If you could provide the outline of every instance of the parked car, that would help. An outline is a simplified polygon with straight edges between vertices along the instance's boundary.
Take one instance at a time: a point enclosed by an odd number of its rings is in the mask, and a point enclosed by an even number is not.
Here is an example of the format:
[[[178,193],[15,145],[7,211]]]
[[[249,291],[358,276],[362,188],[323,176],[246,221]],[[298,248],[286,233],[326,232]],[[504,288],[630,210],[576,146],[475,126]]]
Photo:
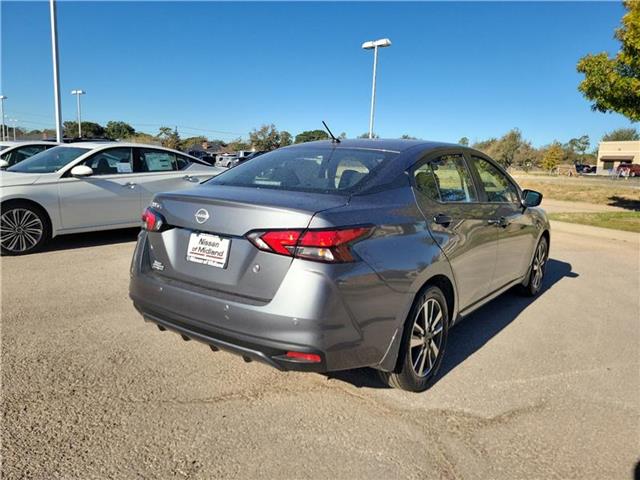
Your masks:
[[[582,164],[577,163],[575,166],[577,173],[587,174],[596,172],[596,166],[592,166],[587,164]]]
[[[237,160],[238,159],[237,155],[231,154],[223,154],[221,155],[220,155],[216,158],[215,165],[218,166],[227,168],[232,167]]]
[[[48,141],[18,141],[10,142],[0,142],[0,169],[5,169],[23,160],[54,146],[58,145],[57,143]]]
[[[423,391],[433,382],[446,349],[449,327],[514,285],[530,296],[540,293],[549,249],[549,223],[543,210],[537,208],[543,196],[532,190],[522,190],[498,164],[479,151],[456,145],[406,140],[357,140],[311,142],[275,150],[230,170],[189,191],[157,194],[146,211],[132,263],[130,293],[134,306],[145,319],[182,335],[209,344],[213,350],[224,349],[282,370],[330,371],[373,366],[390,385],[414,391]]]
[[[616,172],[618,175],[622,175],[632,177],[640,176],[640,164],[626,163],[622,163],[617,167]]]
[[[0,247],[3,254],[18,255],[36,251],[57,235],[80,232],[139,226],[140,214],[156,192],[191,187],[220,173],[223,169],[206,165],[196,158],[161,147],[122,143],[92,143],[84,142],[59,145],[37,154],[0,172]]]

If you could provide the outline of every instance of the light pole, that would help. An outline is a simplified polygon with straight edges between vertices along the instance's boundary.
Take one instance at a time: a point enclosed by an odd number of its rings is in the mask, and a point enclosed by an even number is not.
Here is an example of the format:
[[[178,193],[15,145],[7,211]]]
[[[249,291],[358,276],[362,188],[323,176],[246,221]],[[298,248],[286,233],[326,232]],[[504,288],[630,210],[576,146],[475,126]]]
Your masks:
[[[373,49],[374,51],[373,74],[371,104],[370,114],[369,131],[369,138],[373,138],[374,115],[375,105],[376,81],[378,51],[377,49],[391,46],[391,41],[387,38],[377,40],[364,42],[361,47],[366,50]]]
[[[13,141],[16,141],[16,129],[17,121],[19,120],[15,119],[11,118],[12,119],[7,119],[14,124],[12,126],[13,132]]]
[[[51,32],[52,54],[54,89],[55,119],[56,129],[56,136],[57,142],[62,143],[62,121],[60,99],[59,76],[58,50],[57,31],[57,25],[56,4],[55,0],[50,0],[50,14]]]
[[[1,132],[1,140],[4,141],[5,139],[5,126],[4,105],[4,100],[8,98],[7,96],[1,95],[0,96],[0,112],[1,126],[0,130]]]
[[[80,96],[85,94],[86,92],[82,90],[78,89],[71,91],[71,94],[76,96],[77,102],[77,115],[78,131],[78,135],[80,139],[82,137],[81,124],[81,113]]]

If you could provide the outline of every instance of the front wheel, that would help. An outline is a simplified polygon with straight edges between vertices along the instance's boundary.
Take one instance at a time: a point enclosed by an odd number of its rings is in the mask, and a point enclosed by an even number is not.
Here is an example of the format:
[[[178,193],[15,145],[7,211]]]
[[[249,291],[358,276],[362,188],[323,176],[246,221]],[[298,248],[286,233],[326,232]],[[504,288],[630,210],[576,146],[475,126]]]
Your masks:
[[[434,286],[427,289],[416,301],[410,313],[406,323],[399,355],[397,369],[393,372],[380,372],[381,377],[389,386],[415,392],[421,392],[427,390],[433,383],[444,356],[448,333],[449,319],[446,300],[441,290]]]
[[[0,250],[3,255],[21,255],[31,253],[40,249],[50,237],[50,228],[46,217],[41,210],[28,203],[21,202],[17,202],[4,207],[0,219]]]

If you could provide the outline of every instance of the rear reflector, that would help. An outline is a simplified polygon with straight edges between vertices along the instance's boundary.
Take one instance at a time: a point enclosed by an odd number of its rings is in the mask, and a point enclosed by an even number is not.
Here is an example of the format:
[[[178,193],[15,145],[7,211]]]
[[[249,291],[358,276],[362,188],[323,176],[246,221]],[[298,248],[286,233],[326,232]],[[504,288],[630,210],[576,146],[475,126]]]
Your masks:
[[[254,231],[247,234],[247,238],[260,250],[303,259],[332,263],[349,262],[354,260],[351,250],[351,245],[369,235],[373,227],[354,227],[352,228],[328,229]]]
[[[302,360],[307,361],[313,363],[317,363],[321,362],[321,358],[319,355],[315,354],[300,352],[290,351],[286,353],[286,357],[294,359]]]

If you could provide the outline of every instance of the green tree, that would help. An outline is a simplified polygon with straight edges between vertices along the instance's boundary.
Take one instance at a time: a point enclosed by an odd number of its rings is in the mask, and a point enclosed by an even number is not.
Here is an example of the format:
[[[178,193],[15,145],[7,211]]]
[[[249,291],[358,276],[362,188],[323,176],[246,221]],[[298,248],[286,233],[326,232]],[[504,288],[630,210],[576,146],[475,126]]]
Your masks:
[[[203,136],[195,136],[193,137],[189,137],[181,140],[181,149],[185,151],[190,150],[196,148],[202,148],[202,144],[206,142],[208,143],[208,139]]]
[[[169,148],[178,150],[181,146],[181,141],[176,127],[173,131],[170,127],[160,127],[157,137],[161,142],[162,146]]]
[[[633,0],[625,0],[623,3],[627,11],[622,20],[622,24],[615,32],[615,38],[621,42],[621,48],[613,59],[605,52],[587,55],[579,60],[576,70],[586,76],[577,89],[591,102],[593,110],[603,112],[616,112],[626,116],[633,121],[640,121],[640,2]]]
[[[100,137],[100,138],[104,136],[105,132],[104,128],[100,124],[93,122],[85,121],[81,121],[82,133],[82,137],[85,138]],[[63,136],[69,138],[75,138],[79,137],[78,127],[78,123],[75,121],[65,121],[63,124]]]
[[[412,136],[411,136],[407,134],[403,134],[400,138],[403,139],[414,140],[417,138]]]
[[[620,128],[607,133],[602,137],[602,141],[635,141],[640,140],[640,135],[635,128]]]
[[[290,132],[286,131],[281,131],[280,134],[280,147],[288,146],[292,144],[293,142],[293,138]]]
[[[347,138],[347,136],[346,132],[341,132],[338,137],[341,140],[343,140]]]
[[[226,145],[230,150],[235,151],[244,151],[252,149],[250,148],[252,147],[250,143],[240,138],[237,138]],[[222,147],[226,146],[223,144],[221,144]]]
[[[361,134],[356,138],[363,139],[367,139],[369,138],[369,134],[370,133],[366,132]],[[380,138],[379,135],[374,132],[372,136],[375,139]]]
[[[135,129],[130,125],[125,122],[121,121],[110,121],[106,124],[105,131],[105,136],[110,139],[115,140],[121,140],[133,136],[135,133]],[[83,129],[84,132],[84,126]]]
[[[552,172],[563,161],[564,157],[564,152],[561,144],[557,141],[550,145],[546,150],[543,156],[542,161],[542,168],[547,171]]]
[[[295,136],[295,144],[319,140],[325,140],[329,138],[329,136],[327,132],[323,130],[318,129],[316,130],[310,130],[304,131]]]
[[[469,140],[467,136],[460,138],[460,141],[459,139],[458,144],[465,146],[469,146]]]
[[[259,129],[255,129],[249,134],[250,142],[257,150],[264,150],[269,151],[288,145],[292,141],[290,133],[285,131],[281,132],[276,128],[274,124],[264,124]]]

